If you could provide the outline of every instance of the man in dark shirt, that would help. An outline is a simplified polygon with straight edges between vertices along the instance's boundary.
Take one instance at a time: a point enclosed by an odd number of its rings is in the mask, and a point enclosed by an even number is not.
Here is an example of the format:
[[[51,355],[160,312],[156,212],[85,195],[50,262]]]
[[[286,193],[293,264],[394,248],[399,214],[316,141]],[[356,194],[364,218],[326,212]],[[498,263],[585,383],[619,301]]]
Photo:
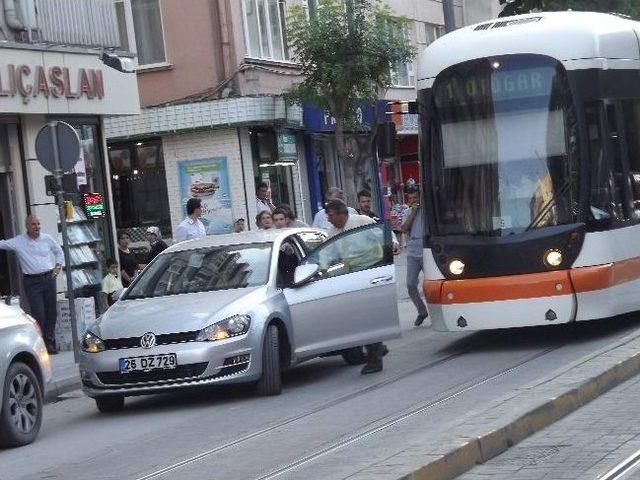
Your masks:
[[[380,220],[380,216],[372,210],[372,196],[370,192],[366,190],[363,190],[358,193],[357,199],[358,203],[357,213],[361,215],[365,215],[373,219],[374,221],[379,222]]]

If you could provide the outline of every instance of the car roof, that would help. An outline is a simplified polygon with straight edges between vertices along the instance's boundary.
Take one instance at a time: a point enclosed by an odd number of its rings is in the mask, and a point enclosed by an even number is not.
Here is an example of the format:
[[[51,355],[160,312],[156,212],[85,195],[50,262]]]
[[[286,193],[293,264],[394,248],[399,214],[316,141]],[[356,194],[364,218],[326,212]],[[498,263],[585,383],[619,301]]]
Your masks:
[[[231,245],[241,245],[257,243],[275,243],[294,233],[303,232],[327,233],[322,230],[306,227],[304,228],[274,229],[264,230],[256,230],[239,233],[209,235],[201,239],[195,239],[177,243],[165,250],[162,254],[193,249]]]

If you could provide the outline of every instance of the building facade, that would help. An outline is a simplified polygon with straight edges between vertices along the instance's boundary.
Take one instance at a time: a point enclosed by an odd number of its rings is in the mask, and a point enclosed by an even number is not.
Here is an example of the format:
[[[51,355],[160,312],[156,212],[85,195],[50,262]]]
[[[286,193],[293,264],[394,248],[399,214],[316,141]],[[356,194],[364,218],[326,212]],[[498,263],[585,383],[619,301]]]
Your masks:
[[[256,228],[255,184],[268,182],[274,202],[291,205],[298,217],[310,223],[314,213],[324,204],[326,190],[333,185],[344,189],[350,204],[355,203],[358,189],[371,189],[375,196],[375,169],[368,135],[354,135],[348,139],[353,162],[342,166],[337,160],[331,117],[309,106],[292,108],[285,103],[283,93],[301,78],[285,36],[287,11],[294,3],[308,7],[313,0],[191,0],[187,3],[164,0],[115,0],[124,47],[137,53],[137,72],[142,108],[140,116],[108,118],[105,123],[117,228],[126,229],[134,239],[143,242],[146,227],[157,224],[168,239],[184,217],[186,200],[194,195],[203,199],[205,223],[209,234],[231,231],[235,218],[246,218],[248,228]],[[416,117],[396,115],[400,136],[397,159],[382,166],[383,191],[390,199],[402,184],[419,176]],[[406,33],[419,51],[444,33],[442,3],[435,0],[387,0],[393,12],[411,19]],[[415,63],[411,62],[393,69],[394,84],[389,89],[385,101],[416,100]],[[460,26],[497,15],[498,0],[459,0],[455,9]],[[374,109],[364,106],[363,123]],[[383,118],[387,103],[383,101],[377,106]]]
[[[71,265],[64,267],[71,270],[74,288],[80,296],[90,296],[98,289],[102,276],[102,259],[115,253],[115,228],[109,183],[110,174],[103,125],[105,115],[128,115],[140,112],[135,75],[120,72],[103,64],[100,59],[101,51],[107,49],[121,51],[114,3],[109,0],[85,0],[81,5],[53,0],[18,0],[3,3],[0,14],[0,238],[8,238],[23,232],[26,216],[34,213],[41,219],[42,231],[60,239],[58,209],[46,183],[48,172],[38,163],[35,146],[38,132],[48,122],[61,120],[75,128],[80,140],[80,155],[73,170],[65,175],[64,187],[67,199],[74,204],[73,222],[69,226]],[[18,294],[20,290],[21,275],[14,255],[0,251],[0,295]],[[84,194],[97,193],[106,200],[103,217],[95,219],[87,218],[82,207]],[[58,292],[66,290],[64,275],[60,275],[58,285]]]
[[[389,211],[394,203],[402,202],[404,187],[413,183],[419,184],[421,171],[418,156],[418,116],[409,114],[386,116],[385,112],[393,110],[387,103],[415,101],[417,97],[415,73],[419,66],[416,60],[395,67],[392,72],[392,84],[387,91],[384,100],[379,101],[376,107],[378,120],[391,119],[396,125],[397,133],[396,158],[384,160],[376,170],[368,134],[350,135],[347,146],[352,160],[343,166],[337,160],[332,119],[310,106],[305,106],[306,153],[309,177],[311,205],[314,213],[322,207],[328,186],[337,186],[344,191],[348,204],[355,205],[359,190],[370,190],[376,196],[374,175],[380,175],[384,207]],[[443,8],[441,0],[384,0],[394,15],[410,19],[405,33],[418,52],[422,50],[445,33]],[[498,0],[455,0],[456,26],[466,25],[496,17],[500,10]],[[373,107],[362,106],[361,125],[365,131],[371,129]]]
[[[284,31],[286,10],[293,2],[278,0],[191,0],[187,3],[162,0],[125,0],[118,2],[122,7],[121,30],[128,33],[129,48],[137,51],[140,96],[143,109],[138,117],[107,119],[106,126],[117,227],[128,230],[134,239],[140,240],[147,226],[158,225],[166,238],[171,238],[176,227],[185,217],[185,204],[189,197],[201,197],[204,208],[203,220],[209,234],[232,231],[234,219],[245,218],[248,229],[254,229],[257,211],[255,187],[261,181],[269,183],[273,202],[291,205],[300,219],[308,219],[310,214],[303,148],[302,109],[287,106],[282,95],[299,77],[288,47]]]

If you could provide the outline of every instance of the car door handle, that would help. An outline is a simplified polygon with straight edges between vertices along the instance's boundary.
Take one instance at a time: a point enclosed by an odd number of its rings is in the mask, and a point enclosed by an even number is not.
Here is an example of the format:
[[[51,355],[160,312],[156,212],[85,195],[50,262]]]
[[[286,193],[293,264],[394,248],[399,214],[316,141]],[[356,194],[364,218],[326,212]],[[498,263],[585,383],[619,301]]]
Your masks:
[[[370,283],[371,284],[379,284],[389,282],[393,280],[393,276],[381,276],[383,277],[378,277],[371,280]]]

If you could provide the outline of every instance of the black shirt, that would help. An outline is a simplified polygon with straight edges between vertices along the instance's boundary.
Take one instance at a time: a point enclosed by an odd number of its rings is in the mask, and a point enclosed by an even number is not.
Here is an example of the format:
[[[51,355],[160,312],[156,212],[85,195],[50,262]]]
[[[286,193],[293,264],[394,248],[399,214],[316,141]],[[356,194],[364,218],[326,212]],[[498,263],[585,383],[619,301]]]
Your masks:
[[[359,209],[356,210],[358,214],[367,216],[373,219],[374,221],[379,222],[381,221],[381,219],[375,212],[371,211],[368,213],[365,212]]]
[[[159,240],[151,246],[150,250],[147,255],[147,259],[146,264],[150,263],[155,257],[163,251],[168,248],[168,246],[163,240]]]
[[[138,267],[139,263],[137,256],[132,252],[126,252],[120,249],[119,251],[120,263],[120,268],[126,272],[129,277],[133,278]],[[123,284],[126,283],[123,278]]]

